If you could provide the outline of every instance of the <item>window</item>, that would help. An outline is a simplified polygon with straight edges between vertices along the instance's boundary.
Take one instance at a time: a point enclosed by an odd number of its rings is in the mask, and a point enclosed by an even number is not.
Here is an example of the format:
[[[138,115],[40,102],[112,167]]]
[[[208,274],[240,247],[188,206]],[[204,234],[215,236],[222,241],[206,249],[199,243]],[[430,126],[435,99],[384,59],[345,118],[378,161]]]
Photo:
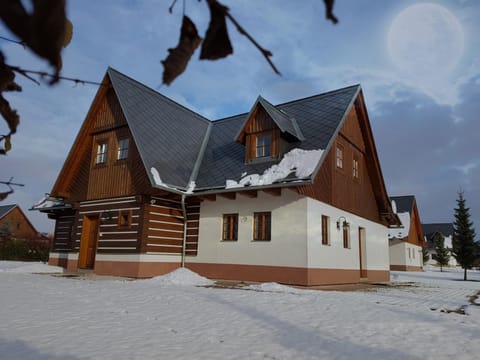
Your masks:
[[[343,148],[342,146],[337,144],[336,151],[336,164],[337,168],[343,169]]]
[[[271,240],[271,212],[260,212],[258,213],[254,213],[254,240],[267,241]]]
[[[222,240],[227,241],[234,241],[238,240],[238,214],[224,214],[223,217],[223,231]]]
[[[330,238],[329,234],[330,230],[329,225],[330,221],[328,220],[330,219],[328,216],[322,215],[321,219],[322,223],[322,244],[325,245],[329,245],[330,243]]]
[[[343,229],[343,247],[346,248],[350,248],[350,230],[348,226],[344,226]]]
[[[359,163],[358,158],[354,157],[353,160],[353,175],[354,179],[359,179]]]
[[[258,136],[256,139],[256,157],[266,157],[271,155],[271,136],[269,135],[266,135],[262,136]]]
[[[97,146],[96,164],[102,164],[106,163],[107,159],[107,143],[105,142],[101,143],[98,143]]]
[[[121,210],[119,211],[118,220],[118,225],[120,226],[127,227],[131,226],[131,218],[132,218],[131,214],[131,210]]]
[[[120,139],[118,146],[117,159],[117,160],[121,160],[129,158],[128,157],[129,143],[129,139],[127,138],[123,139]]]
[[[411,250],[412,249],[408,248],[408,258],[411,259]]]

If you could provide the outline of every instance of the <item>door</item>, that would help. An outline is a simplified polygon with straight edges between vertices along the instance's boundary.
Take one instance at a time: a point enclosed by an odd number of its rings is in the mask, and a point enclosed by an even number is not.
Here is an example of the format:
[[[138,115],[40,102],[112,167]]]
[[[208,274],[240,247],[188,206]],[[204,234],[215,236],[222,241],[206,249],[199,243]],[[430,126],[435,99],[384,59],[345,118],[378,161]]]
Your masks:
[[[94,267],[96,251],[99,229],[99,216],[84,216],[82,230],[80,246],[80,250],[78,264],[78,268],[85,269],[93,269]]]
[[[366,241],[366,235],[365,228],[359,227],[358,231],[359,237],[359,252],[360,274],[360,278],[366,278],[367,276],[367,262]]]

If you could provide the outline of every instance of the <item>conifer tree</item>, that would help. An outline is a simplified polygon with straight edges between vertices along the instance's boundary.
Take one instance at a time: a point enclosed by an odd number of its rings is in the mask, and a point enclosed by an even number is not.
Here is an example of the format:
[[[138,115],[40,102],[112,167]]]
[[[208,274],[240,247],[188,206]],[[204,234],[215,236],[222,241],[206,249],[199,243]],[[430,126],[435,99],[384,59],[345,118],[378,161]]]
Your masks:
[[[435,254],[435,259],[440,267],[441,273],[443,270],[443,266],[444,266],[448,265],[450,258],[449,250],[445,247],[445,240],[444,236],[440,233],[436,233],[434,237],[434,243],[436,255]]]
[[[470,269],[474,265],[476,257],[476,250],[477,246],[474,240],[475,235],[475,231],[473,227],[473,224],[470,220],[469,208],[466,207],[466,202],[462,192],[458,192],[457,206],[454,210],[455,212],[454,231],[452,244],[453,246],[453,255],[458,263],[464,270],[464,280],[467,280],[467,269]]]

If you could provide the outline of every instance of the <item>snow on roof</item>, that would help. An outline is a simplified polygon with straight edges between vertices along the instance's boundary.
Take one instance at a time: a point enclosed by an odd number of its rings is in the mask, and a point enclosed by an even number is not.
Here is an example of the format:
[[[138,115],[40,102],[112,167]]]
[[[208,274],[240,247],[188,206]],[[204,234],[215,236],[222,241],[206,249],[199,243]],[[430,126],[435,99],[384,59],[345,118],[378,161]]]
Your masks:
[[[390,228],[388,232],[388,237],[390,238],[394,238],[401,239],[407,237],[408,237],[410,225],[410,214],[407,210],[407,212],[402,212],[397,214],[399,217],[402,224],[402,228]]]
[[[323,153],[324,149],[312,150],[293,149],[283,157],[279,164],[274,165],[264,171],[263,175],[256,174],[244,175],[238,182],[234,180],[226,180],[226,189],[250,186],[270,185],[277,181],[284,179],[293,172],[299,179],[307,177],[313,173]]]

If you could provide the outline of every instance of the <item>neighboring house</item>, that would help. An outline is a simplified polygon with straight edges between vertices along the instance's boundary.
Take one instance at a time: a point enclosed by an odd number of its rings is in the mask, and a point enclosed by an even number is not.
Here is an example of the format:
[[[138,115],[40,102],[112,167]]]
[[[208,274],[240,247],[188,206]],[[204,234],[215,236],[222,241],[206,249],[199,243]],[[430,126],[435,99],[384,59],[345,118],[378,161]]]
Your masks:
[[[426,265],[438,265],[434,258],[436,254],[435,247],[435,239],[440,235],[444,237],[444,245],[449,251],[450,257],[448,266],[454,267],[458,265],[456,261],[452,254],[452,243],[454,228],[452,223],[432,223],[428,224],[422,224],[423,231],[425,235],[425,239],[427,248],[428,261],[425,262]]]
[[[40,242],[49,242],[48,238],[41,236],[33,226],[19,206],[15,204],[7,205],[0,206],[0,240],[9,238],[19,240],[28,240]]]
[[[109,68],[83,124],[48,199],[35,207],[57,221],[50,264],[66,266],[68,270],[86,269],[96,273],[134,277],[149,277],[169,272],[183,265],[208,278],[276,282],[304,285],[389,280],[388,227],[401,224],[393,212],[387,194],[361,89],[358,85],[274,106],[259,96],[249,113],[212,122],[113,69]]]
[[[425,245],[421,222],[415,197],[411,196],[401,196],[391,197],[392,206],[401,220],[402,227],[395,229],[391,228],[388,233],[390,257],[390,269],[402,271],[421,271],[423,268],[423,262],[422,249]]]

